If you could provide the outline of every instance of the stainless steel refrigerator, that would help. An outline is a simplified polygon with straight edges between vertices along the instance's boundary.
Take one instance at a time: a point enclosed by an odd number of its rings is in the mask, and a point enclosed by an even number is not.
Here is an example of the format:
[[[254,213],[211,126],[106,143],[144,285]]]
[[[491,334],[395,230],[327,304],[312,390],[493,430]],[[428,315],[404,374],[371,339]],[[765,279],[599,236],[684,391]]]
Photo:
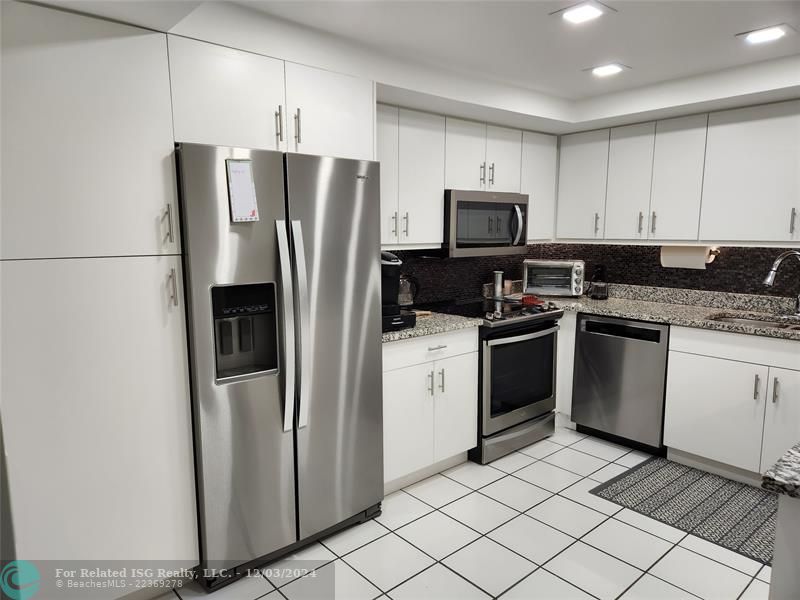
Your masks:
[[[186,143],[177,147],[187,305],[202,571],[205,585],[212,589],[230,582],[230,578],[341,528],[377,514],[383,496],[379,188],[379,165],[373,162]]]

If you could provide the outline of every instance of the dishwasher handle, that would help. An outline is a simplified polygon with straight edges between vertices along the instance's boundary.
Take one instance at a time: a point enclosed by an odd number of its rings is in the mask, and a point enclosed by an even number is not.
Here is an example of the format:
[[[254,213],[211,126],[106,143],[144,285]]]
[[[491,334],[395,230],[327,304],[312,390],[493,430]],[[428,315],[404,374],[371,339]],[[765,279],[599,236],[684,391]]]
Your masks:
[[[643,323],[618,319],[590,318],[584,318],[580,325],[580,334],[598,335],[651,343],[662,343],[666,332],[666,326],[660,325],[649,326]]]

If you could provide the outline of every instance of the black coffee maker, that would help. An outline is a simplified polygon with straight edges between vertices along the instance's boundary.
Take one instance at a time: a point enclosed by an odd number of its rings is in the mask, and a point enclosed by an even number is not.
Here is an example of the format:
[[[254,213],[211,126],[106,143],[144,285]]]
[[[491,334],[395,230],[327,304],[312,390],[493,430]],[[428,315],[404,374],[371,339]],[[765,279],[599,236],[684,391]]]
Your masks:
[[[386,332],[416,326],[416,314],[401,308],[398,301],[400,277],[402,262],[397,256],[389,252],[381,251],[381,258],[382,315],[382,331]]]

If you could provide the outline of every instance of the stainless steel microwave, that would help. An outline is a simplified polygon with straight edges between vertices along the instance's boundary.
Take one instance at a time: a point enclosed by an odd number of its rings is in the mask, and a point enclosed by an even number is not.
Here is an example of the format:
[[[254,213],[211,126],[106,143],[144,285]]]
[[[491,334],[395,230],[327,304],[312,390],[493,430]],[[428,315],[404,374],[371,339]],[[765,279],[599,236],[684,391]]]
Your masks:
[[[561,261],[528,259],[523,262],[523,288],[525,293],[544,296],[580,296],[583,292],[585,273],[585,261],[577,260]]]
[[[444,245],[450,257],[480,256],[522,254],[526,252],[528,204],[528,196],[523,194],[456,190],[445,190]]]

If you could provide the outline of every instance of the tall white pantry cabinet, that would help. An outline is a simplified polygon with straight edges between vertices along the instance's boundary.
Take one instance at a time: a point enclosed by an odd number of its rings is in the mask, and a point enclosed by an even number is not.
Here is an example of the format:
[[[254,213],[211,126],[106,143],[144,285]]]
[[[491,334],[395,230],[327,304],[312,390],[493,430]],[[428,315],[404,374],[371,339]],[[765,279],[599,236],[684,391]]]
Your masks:
[[[173,567],[192,567],[198,560],[191,428],[168,63],[165,35],[107,21],[17,2],[2,2],[2,239],[0,273],[2,292],[2,424],[16,558],[33,560],[66,559],[160,560]]]

